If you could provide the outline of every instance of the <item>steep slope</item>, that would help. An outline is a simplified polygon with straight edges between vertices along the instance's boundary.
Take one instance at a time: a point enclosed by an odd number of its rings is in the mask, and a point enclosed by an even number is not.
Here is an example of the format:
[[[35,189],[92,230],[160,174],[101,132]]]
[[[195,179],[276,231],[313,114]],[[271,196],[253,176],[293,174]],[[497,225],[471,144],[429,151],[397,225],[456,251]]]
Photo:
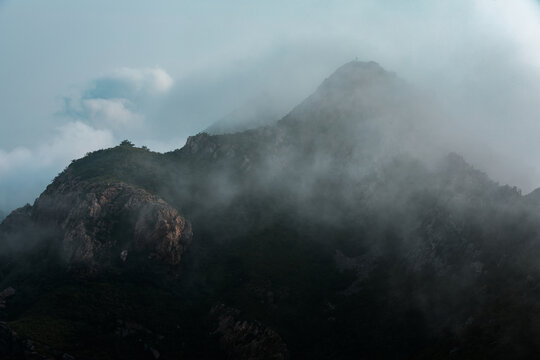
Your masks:
[[[204,133],[189,138],[184,148],[162,155],[126,144],[93,153],[72,163],[33,204],[15,211],[0,226],[1,250],[0,289],[14,287],[17,292],[7,300],[3,329],[15,329],[20,337],[33,339],[47,356],[66,353],[82,358],[302,359],[410,358],[415,359],[536,358],[540,353],[540,295],[538,291],[540,246],[540,209],[533,194],[524,198],[517,189],[495,183],[456,154],[442,154],[425,133],[432,116],[409,85],[374,63],[351,62],[336,70],[314,93],[276,124],[233,134],[211,136]],[[0,350],[20,356],[28,348],[1,345]],[[19,342],[6,330],[5,343]]]

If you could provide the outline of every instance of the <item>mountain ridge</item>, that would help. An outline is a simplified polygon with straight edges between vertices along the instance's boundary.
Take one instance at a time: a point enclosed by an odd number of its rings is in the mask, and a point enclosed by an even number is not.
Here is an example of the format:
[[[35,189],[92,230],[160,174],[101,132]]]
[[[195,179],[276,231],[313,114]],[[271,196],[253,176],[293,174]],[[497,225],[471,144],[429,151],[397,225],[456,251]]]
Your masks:
[[[533,196],[523,196],[518,189],[498,184],[455,153],[436,152],[427,162],[422,145],[430,149],[430,142],[419,129],[428,116],[407,84],[375,63],[351,62],[339,68],[310,96],[274,125],[231,134],[213,135],[203,133],[190,137],[182,148],[161,155],[125,142],[115,148],[95,151],[65,168],[34,203],[12,213],[0,225],[0,266],[0,288],[14,287],[17,291],[7,302],[6,327],[44,346],[43,356],[61,357],[53,352],[90,360],[100,348],[99,358],[113,359],[161,358],[316,359],[397,358],[421,359],[532,358],[540,353],[533,340],[540,331],[540,301],[536,286],[540,272],[535,264],[540,252],[540,207]],[[0,354],[23,356],[25,346],[15,355],[13,336],[0,334]],[[54,333],[43,332],[43,324],[54,324]]]

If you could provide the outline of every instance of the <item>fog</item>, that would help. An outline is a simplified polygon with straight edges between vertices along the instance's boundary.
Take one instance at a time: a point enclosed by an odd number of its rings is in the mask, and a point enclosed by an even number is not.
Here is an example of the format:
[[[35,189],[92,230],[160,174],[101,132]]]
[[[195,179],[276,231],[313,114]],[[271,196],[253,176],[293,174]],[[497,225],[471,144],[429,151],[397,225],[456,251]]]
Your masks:
[[[111,5],[104,1],[79,3],[67,6],[61,0],[46,3],[5,1],[0,4],[0,98],[0,208],[4,213],[33,200],[70,161],[90,151],[115,145],[126,138],[157,151],[166,151],[181,147],[189,136],[204,130],[223,117],[249,109],[254,99],[267,96],[274,109],[263,108],[266,113],[284,115],[311,93],[339,66],[354,59],[377,62],[415,88],[436,116],[439,141],[500,182],[518,186],[526,193],[540,185],[540,177],[536,157],[538,151],[540,75],[540,11],[537,2],[531,0],[493,1],[489,0],[433,2],[419,0],[407,2],[366,0],[357,2],[339,1],[331,5],[317,1],[277,2],[267,5],[238,1],[222,4],[217,2],[194,5],[186,2],[161,2],[155,5],[123,1]]]

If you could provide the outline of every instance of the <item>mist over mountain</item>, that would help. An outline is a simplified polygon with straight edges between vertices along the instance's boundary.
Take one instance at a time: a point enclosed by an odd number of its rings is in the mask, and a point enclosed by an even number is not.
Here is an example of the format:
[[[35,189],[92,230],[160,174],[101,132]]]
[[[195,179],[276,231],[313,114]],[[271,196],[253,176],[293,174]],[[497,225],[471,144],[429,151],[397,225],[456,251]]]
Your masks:
[[[464,159],[439,123],[443,117],[426,95],[374,62],[352,61],[338,68],[310,95],[277,122],[239,132],[216,135],[202,133],[189,137],[183,148],[161,154],[125,141],[116,147],[95,151],[73,162],[55,178],[35,202],[9,214],[0,226],[0,355],[16,359],[39,358],[68,359],[448,359],[529,359],[539,357],[540,304],[538,259],[540,255],[540,203],[537,190],[524,197],[518,188],[499,184]]]
[[[215,135],[238,132],[248,130],[255,128],[274,124],[286,114],[290,110],[286,100],[277,98],[275,95],[266,94],[262,94],[250,100],[242,106],[236,109],[224,117],[218,120],[210,126],[204,132]]]
[[[67,8],[62,0],[29,2],[3,1],[0,7],[0,47],[4,50],[0,62],[0,109],[0,208],[6,213],[33,200],[72,159],[81,158],[88,152],[111,147],[127,138],[138,146],[147,145],[152,151],[167,152],[183,146],[188,136],[198,133],[263,93],[283,101],[278,120],[311,93],[320,82],[341,64],[356,57],[367,60],[373,59],[425,92],[424,106],[437,102],[443,105],[445,118],[437,124],[453,142],[448,151],[458,149],[468,162],[485,171],[496,181],[517,186],[528,193],[540,184],[536,157],[538,132],[540,53],[536,45],[540,40],[540,6],[537,0],[496,1],[486,0],[425,1],[371,0],[335,2],[331,5],[306,1],[267,3],[241,1],[188,4],[184,2],[135,3],[126,0],[81,2]]]

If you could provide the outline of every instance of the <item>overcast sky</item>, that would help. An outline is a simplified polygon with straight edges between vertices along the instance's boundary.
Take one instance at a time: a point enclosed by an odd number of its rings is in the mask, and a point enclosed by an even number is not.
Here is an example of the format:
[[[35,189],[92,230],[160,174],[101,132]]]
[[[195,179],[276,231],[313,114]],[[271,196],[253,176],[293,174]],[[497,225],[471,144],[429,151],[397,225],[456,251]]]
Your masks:
[[[125,138],[159,151],[180,148],[188,136],[203,130],[213,122],[262,93],[280,99],[284,112],[313,91],[320,82],[340,65],[355,58],[375,61],[431,95],[442,105],[451,109],[453,117],[445,126],[462,141],[456,150],[499,182],[518,186],[526,192],[540,186],[540,81],[540,10],[535,0],[422,0],[280,1],[227,1],[47,0],[0,0],[0,211],[6,211],[34,200],[55,175],[76,158],[89,151],[115,145]]]

